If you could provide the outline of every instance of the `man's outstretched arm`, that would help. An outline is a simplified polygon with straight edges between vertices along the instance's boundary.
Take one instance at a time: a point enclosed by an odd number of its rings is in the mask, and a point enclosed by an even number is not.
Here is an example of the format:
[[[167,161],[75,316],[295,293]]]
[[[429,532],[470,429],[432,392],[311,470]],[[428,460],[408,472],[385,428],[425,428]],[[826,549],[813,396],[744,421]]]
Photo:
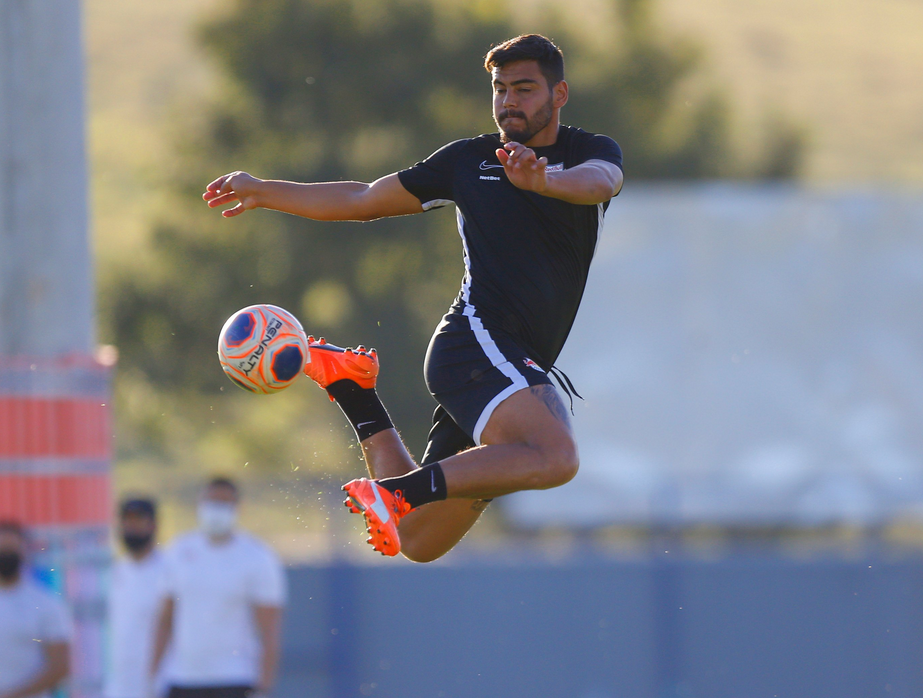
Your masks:
[[[619,167],[607,161],[592,159],[568,170],[557,172],[546,172],[547,158],[537,158],[533,150],[517,143],[507,143],[503,149],[497,150],[497,155],[510,181],[518,188],[579,205],[591,205],[606,202],[620,191],[623,181],[622,171]]]
[[[224,217],[232,217],[254,208],[267,208],[321,221],[368,221],[380,218],[424,212],[420,201],[403,187],[396,172],[369,184],[358,182],[340,182],[305,184],[275,180],[260,180],[244,172],[233,172],[220,177],[209,184],[202,198],[213,208],[235,202],[235,206],[222,212]]]

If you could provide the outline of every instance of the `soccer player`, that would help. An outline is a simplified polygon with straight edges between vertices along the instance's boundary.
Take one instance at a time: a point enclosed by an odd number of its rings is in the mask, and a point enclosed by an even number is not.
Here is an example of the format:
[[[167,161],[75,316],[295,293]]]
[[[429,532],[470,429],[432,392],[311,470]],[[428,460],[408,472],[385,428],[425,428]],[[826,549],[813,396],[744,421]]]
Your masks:
[[[306,372],[335,399],[356,430],[372,479],[361,478],[344,485],[351,511],[364,513],[375,550],[419,561],[435,560],[454,546],[473,525],[490,499],[517,491],[558,487],[573,478],[578,468],[577,451],[566,408],[548,376],[570,330],[582,296],[608,202],[622,187],[621,150],[613,139],[559,124],[560,111],[569,98],[562,53],[549,39],[535,34],[516,37],[493,48],[484,59],[493,86],[493,114],[499,133],[451,142],[420,163],[372,182],[297,183],[257,179],[244,172],[229,173],[209,183],[203,197],[211,208],[237,201],[221,214],[228,218],[260,206],[314,219],[363,221],[422,212],[454,202],[464,251],[465,273],[460,293],[434,333],[423,367],[428,388],[439,404],[420,468],[409,455],[374,390],[379,362],[374,352],[345,350],[312,340]]]

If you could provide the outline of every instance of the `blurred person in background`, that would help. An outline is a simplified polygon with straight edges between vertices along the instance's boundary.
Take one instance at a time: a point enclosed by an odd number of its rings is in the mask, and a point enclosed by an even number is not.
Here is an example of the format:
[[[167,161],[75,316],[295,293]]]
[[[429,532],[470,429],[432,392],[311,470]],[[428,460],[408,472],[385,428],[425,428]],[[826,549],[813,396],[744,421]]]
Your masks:
[[[26,536],[21,526],[16,522],[2,521],[0,525],[0,698],[50,698],[50,694],[69,674],[69,651],[72,629],[70,616],[64,602],[50,591],[39,586],[28,579],[25,571],[26,551]]]
[[[279,661],[281,614],[286,595],[284,571],[279,558],[269,547],[251,535],[237,529],[239,492],[235,482],[225,478],[214,478],[207,485],[200,498],[197,511],[199,530],[182,535],[173,542],[164,554],[163,599],[156,630],[154,654],[150,676],[155,675],[168,646],[172,646],[172,660],[166,674],[170,698],[240,698],[269,693],[273,686]]]
[[[126,499],[119,509],[119,535],[127,553],[113,568],[108,602],[109,634],[109,658],[104,692],[105,698],[147,698],[151,695],[160,695],[163,691],[149,685],[148,672],[152,659],[154,631],[161,600],[161,577],[163,573],[163,556],[156,548],[156,507],[153,500],[145,498]]]

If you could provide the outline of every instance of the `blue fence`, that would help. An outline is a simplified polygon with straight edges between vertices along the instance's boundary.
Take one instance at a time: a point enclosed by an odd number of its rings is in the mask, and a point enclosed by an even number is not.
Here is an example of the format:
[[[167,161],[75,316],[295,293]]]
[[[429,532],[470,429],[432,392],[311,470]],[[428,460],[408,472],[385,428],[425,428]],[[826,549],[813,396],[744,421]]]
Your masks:
[[[469,698],[473,696],[599,698],[851,698],[923,696],[923,560],[886,561],[879,555],[860,561],[799,561],[772,556],[746,555],[715,561],[669,558],[640,561],[585,560],[531,565],[475,562],[457,566],[418,566],[412,565],[307,567],[290,570],[292,602],[287,613],[280,696],[295,698],[370,696],[402,698]]]

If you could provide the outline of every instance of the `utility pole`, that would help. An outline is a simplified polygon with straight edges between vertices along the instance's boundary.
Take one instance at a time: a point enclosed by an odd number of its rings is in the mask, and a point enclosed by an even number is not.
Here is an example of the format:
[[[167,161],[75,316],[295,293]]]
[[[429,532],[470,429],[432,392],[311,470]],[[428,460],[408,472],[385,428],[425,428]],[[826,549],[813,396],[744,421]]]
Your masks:
[[[72,698],[96,698],[101,694],[105,577],[109,559],[110,481],[110,363],[95,358],[94,295],[88,228],[84,79],[80,0],[0,0],[0,304],[0,518],[17,520],[27,528],[34,544],[33,566],[38,577],[65,596],[75,617],[75,629],[70,686]]]

